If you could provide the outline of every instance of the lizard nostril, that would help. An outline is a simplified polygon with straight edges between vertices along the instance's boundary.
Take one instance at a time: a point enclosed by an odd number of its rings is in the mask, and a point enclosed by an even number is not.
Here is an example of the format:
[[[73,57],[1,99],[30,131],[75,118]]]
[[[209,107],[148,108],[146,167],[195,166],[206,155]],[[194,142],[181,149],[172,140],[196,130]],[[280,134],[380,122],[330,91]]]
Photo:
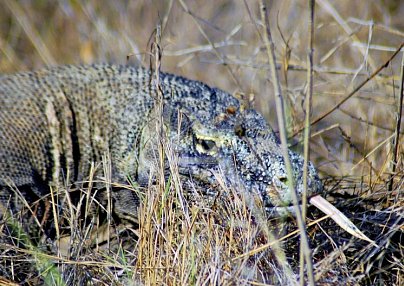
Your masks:
[[[285,184],[289,181],[288,180],[287,177],[278,177],[279,181]]]

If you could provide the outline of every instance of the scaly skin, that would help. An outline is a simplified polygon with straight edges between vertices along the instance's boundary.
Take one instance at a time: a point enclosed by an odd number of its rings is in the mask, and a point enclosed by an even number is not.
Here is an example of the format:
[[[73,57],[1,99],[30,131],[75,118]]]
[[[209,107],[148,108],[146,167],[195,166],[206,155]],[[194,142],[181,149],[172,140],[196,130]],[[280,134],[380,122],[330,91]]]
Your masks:
[[[84,181],[89,172],[91,162],[101,162],[103,154],[110,153],[112,182],[125,183],[129,177],[141,185],[148,185],[151,171],[156,161],[158,140],[156,124],[161,113],[163,118],[162,129],[178,160],[178,170],[181,176],[203,186],[206,196],[215,196],[216,174],[222,174],[226,183],[239,191],[245,191],[260,196],[267,210],[291,204],[291,196],[287,183],[286,170],[279,141],[263,117],[253,109],[244,109],[236,98],[225,92],[199,82],[168,74],[160,73],[159,88],[163,96],[162,110],[158,111],[156,84],[153,76],[145,69],[126,66],[104,65],[87,66],[64,66],[0,77],[0,202],[4,205],[11,204],[11,208],[19,209],[19,204],[9,200],[10,184],[22,189],[32,191],[31,197],[42,197],[49,193],[49,185],[56,185],[63,181],[63,176],[69,171],[71,182]],[[123,190],[113,190],[114,210],[118,215],[135,217],[139,200],[131,192]],[[296,191],[299,197],[303,191],[302,182],[303,158],[290,150]],[[314,168],[310,163],[308,181],[309,195],[321,191],[321,184]]]

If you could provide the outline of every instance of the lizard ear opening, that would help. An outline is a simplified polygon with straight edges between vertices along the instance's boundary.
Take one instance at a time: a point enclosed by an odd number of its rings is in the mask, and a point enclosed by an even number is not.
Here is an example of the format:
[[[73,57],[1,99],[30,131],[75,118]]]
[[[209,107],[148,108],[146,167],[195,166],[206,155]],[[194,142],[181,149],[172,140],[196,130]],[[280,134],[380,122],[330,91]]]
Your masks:
[[[240,138],[244,137],[246,134],[246,130],[244,126],[240,125],[236,125],[234,129],[236,135]]]

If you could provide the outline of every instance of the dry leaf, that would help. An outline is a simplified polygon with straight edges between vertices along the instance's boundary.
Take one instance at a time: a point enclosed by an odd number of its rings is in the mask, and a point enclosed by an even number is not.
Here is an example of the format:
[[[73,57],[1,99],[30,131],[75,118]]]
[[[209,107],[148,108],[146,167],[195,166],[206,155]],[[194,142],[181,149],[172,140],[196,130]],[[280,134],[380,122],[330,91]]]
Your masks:
[[[363,240],[370,242],[373,246],[379,247],[374,241],[369,238],[363,233],[341,212],[321,196],[318,195],[311,198],[309,202],[315,206],[323,212],[328,215],[343,229],[354,236]]]

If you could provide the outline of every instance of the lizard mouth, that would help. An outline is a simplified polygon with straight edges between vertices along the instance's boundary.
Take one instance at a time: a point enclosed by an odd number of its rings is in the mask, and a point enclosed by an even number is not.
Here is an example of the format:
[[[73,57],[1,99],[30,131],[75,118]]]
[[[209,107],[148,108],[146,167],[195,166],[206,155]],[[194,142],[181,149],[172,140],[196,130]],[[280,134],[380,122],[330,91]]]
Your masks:
[[[265,205],[264,203],[265,210],[268,216],[273,218],[276,217],[280,217],[292,215],[292,216],[296,217],[296,213],[297,209],[294,205],[291,196],[282,196],[281,194],[286,192],[288,189],[282,189],[277,187],[275,183],[271,185],[266,187],[261,193],[264,199]],[[322,187],[315,185],[309,185],[309,190],[307,196],[307,203],[309,199],[317,194]],[[301,211],[302,206],[302,202],[299,190],[295,190],[298,195],[298,206]]]
[[[263,207],[268,218],[278,218],[288,216],[296,217],[296,208],[291,201],[284,202],[279,194],[281,190],[277,190],[272,184],[270,187],[266,186],[262,189],[266,190],[263,192],[255,191],[257,192],[252,192],[257,200],[256,202]],[[202,169],[203,173],[201,173],[201,169],[197,168],[199,172],[191,172],[194,170],[188,166],[186,168],[180,168],[179,171],[180,175],[188,179],[190,183],[194,186],[200,187],[204,194],[212,197],[216,197],[218,193],[218,187],[217,176],[214,175],[215,172],[210,169]],[[263,188],[262,185],[253,187],[255,190]],[[298,203],[299,210],[303,206],[300,200]],[[310,192],[308,199],[313,196]]]
[[[291,215],[296,218],[296,208],[292,203],[281,205],[274,205],[271,203],[266,203],[265,206],[265,210],[267,214],[270,218],[282,217]],[[308,201],[313,197],[317,195],[315,194],[311,194],[311,195],[307,197],[307,207],[311,205]],[[299,210],[300,208],[300,211],[302,207],[302,203],[301,199],[298,203]]]
[[[295,206],[291,205],[287,206],[271,206],[265,207],[265,210],[269,218],[274,218],[283,217],[291,215],[295,217],[296,215],[296,210]],[[302,205],[300,204],[298,206],[300,209]]]

